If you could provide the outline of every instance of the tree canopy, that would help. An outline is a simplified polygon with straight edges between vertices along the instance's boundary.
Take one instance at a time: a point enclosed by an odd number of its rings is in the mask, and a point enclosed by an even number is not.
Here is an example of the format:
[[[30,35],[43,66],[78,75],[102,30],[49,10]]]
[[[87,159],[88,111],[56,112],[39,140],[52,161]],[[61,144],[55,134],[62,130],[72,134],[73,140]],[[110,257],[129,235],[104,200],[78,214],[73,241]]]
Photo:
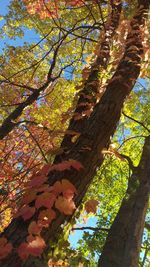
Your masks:
[[[38,266],[119,267],[148,267],[150,263],[150,213],[148,199],[150,191],[150,174],[149,77],[150,69],[148,60],[150,55],[149,44],[149,23],[148,16],[150,1],[146,0],[123,1],[119,0],[25,0],[18,1],[10,0],[5,14],[1,14],[1,38],[8,41],[1,50],[0,57],[0,162],[1,169],[0,178],[0,200],[1,204],[0,215],[1,228],[0,245],[0,266],[7,266],[18,267],[23,266],[34,267]],[[82,237],[75,246],[74,241],[69,242],[70,236],[82,232]],[[91,226],[85,222],[91,217]]]

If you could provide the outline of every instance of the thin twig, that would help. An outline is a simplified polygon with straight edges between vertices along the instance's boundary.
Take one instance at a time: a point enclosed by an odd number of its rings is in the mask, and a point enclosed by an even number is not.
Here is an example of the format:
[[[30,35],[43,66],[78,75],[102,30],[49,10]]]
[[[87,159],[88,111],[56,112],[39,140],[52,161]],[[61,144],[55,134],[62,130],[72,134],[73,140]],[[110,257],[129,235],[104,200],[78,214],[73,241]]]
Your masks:
[[[150,133],[150,129],[149,129],[141,122],[136,119],[133,118],[126,114],[125,113],[123,110],[122,114],[129,119],[134,121],[135,122],[139,124],[144,128]]]
[[[73,230],[71,231],[80,230],[84,230],[82,231],[86,230],[99,231],[106,231],[107,232],[111,229],[106,228],[96,227],[75,227],[71,229]]]

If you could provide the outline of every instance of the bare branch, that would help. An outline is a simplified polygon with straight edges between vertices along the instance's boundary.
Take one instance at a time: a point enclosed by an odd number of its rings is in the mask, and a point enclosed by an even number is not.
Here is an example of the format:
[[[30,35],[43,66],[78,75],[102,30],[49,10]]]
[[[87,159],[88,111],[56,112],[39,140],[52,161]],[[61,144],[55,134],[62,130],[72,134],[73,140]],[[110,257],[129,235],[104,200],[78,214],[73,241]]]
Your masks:
[[[86,230],[99,231],[104,231],[108,232],[110,230],[108,228],[94,227],[74,227],[70,230],[74,231],[77,230],[85,231]]]
[[[39,143],[35,137],[26,125],[25,128],[29,133],[32,138],[35,142],[40,151],[43,158],[46,163],[48,163],[48,161]]]

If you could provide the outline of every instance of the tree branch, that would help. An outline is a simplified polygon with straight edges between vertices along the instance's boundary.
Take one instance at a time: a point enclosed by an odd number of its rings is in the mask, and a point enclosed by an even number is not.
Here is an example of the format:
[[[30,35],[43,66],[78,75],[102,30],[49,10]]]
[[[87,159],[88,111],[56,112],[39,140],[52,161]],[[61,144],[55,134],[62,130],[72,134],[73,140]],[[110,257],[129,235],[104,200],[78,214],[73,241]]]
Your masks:
[[[125,158],[128,162],[130,169],[133,170],[135,169],[135,167],[133,163],[133,162],[130,157],[121,153],[119,153],[121,157]]]
[[[40,151],[43,158],[46,163],[48,163],[48,161],[39,143],[35,137],[26,125],[25,128],[29,133],[32,138],[35,142]]]
[[[150,133],[150,129],[149,129],[141,122],[136,119],[133,118],[126,114],[125,113],[123,110],[122,114],[129,119],[139,124]]]
[[[110,230],[108,228],[94,227],[74,227],[70,230],[74,231],[77,230],[82,230],[80,231],[84,230],[83,231],[87,230],[98,231],[104,231],[108,232]]]

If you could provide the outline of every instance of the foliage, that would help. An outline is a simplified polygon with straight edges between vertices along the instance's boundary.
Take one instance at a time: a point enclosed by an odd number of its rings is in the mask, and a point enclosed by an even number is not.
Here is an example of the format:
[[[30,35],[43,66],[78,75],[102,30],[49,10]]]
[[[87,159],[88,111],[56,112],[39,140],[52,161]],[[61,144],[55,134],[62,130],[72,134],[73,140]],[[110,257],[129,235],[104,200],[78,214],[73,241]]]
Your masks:
[[[92,183],[79,208],[77,209],[74,201],[78,194],[76,188],[69,180],[69,176],[65,176],[49,186],[48,181],[48,175],[58,172],[62,173],[74,169],[77,173],[85,168],[80,161],[71,159],[61,162],[55,162],[55,156],[66,153],[65,148],[60,147],[61,141],[66,133],[70,136],[72,144],[78,142],[80,132],[66,130],[73,115],[75,121],[80,121],[84,117],[90,117],[94,106],[81,102],[79,107],[87,106],[82,114],[74,114],[81,90],[87,82],[90,71],[97,57],[99,50],[99,46],[104,35],[110,14],[110,1],[99,1],[95,0],[87,1],[64,1],[56,0],[52,1],[34,0],[30,1],[24,0],[20,1],[12,0],[9,5],[8,13],[3,18],[4,22],[0,34],[11,39],[24,38],[25,31],[31,30],[38,41],[25,40],[24,44],[20,47],[17,42],[15,46],[6,45],[0,56],[0,80],[1,84],[0,93],[0,122],[2,126],[10,118],[11,129],[0,141],[0,163],[1,167],[0,182],[0,191],[1,211],[0,216],[2,233],[13,218],[22,217],[25,222],[32,218],[31,222],[28,227],[28,235],[25,242],[21,243],[17,250],[19,257],[23,260],[27,260],[30,255],[38,257],[44,252],[46,244],[41,234],[42,230],[48,228],[59,214],[74,216],[68,227],[64,227],[64,235],[60,236],[58,244],[54,244],[54,251],[49,252],[48,266],[86,266],[95,267],[98,257],[101,253],[110,227],[118,211],[127,188],[128,180],[132,173],[131,164],[138,166],[144,141],[144,137],[148,135],[149,115],[149,81],[147,77],[149,73],[148,59],[149,55],[148,42],[148,21],[142,31],[142,37],[145,53],[141,61],[142,68],[141,75],[136,84],[133,91],[126,101],[121,118],[115,134],[112,138],[110,146],[103,150],[104,160],[102,167],[98,169]],[[125,48],[125,38],[129,29],[129,21],[136,8],[135,1],[125,1],[123,8],[119,26],[110,46],[110,61],[105,67],[98,70],[97,77],[100,90],[96,96],[96,104],[101,99],[107,84],[116,70]],[[90,217],[92,212],[96,218],[97,222],[95,230],[91,232],[84,230],[83,236],[74,250],[68,242],[68,236],[75,224]],[[3,248],[0,253],[0,259],[4,258],[14,249],[6,237],[1,237],[0,244]],[[149,233],[146,229],[146,239],[143,240],[142,249],[149,247]],[[148,266],[149,250],[146,255],[144,266]],[[91,86],[97,86],[97,80],[91,81]],[[90,146],[82,148],[90,151]],[[142,253],[139,263],[142,264]]]

